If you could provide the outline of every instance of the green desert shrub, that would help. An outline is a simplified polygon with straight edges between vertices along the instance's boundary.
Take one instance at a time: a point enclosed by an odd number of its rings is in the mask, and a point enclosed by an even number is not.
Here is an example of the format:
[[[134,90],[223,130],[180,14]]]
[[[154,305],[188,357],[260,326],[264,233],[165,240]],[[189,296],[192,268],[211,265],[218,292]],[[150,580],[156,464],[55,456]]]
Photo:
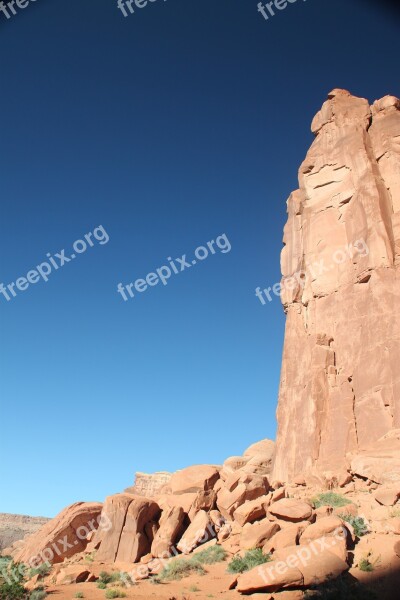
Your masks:
[[[102,581],[98,581],[97,586],[97,588],[102,589],[106,589],[107,585],[107,584]]]
[[[42,564],[35,568],[30,569],[29,572],[28,577],[31,578],[36,575],[39,575],[40,577],[44,577],[48,575],[50,573],[51,569],[51,565],[47,562],[46,563],[42,563]]]
[[[342,495],[338,494],[334,492],[325,492],[327,493],[322,493],[312,499],[314,505],[316,509],[322,506],[329,506],[335,508],[342,507],[352,503]]]
[[[262,564],[268,563],[271,559],[270,554],[264,555],[261,548],[257,548],[249,550],[243,556],[235,556],[229,564],[227,569],[229,573],[242,573]]]
[[[226,551],[221,545],[215,545],[208,548],[198,552],[191,557],[191,561],[194,561],[202,565],[204,564],[208,565],[213,564],[224,561],[227,555]]]
[[[344,513],[338,515],[342,520],[348,523],[353,527],[355,535],[358,537],[362,537],[364,535],[368,532],[368,525],[365,520],[361,517],[350,515]]]
[[[126,596],[125,592],[115,589],[109,589],[105,591],[105,596],[107,600],[110,600],[118,598],[125,598]]]
[[[42,588],[39,588],[30,593],[29,600],[44,600],[47,596],[47,595],[46,591]]]
[[[112,580],[112,575],[109,573],[105,571],[101,571],[99,575],[99,582],[106,584],[110,583]]]
[[[180,580],[187,576],[191,575],[192,573],[196,573],[200,575],[205,575],[206,571],[198,561],[192,558],[190,559],[176,559],[169,562],[156,577],[153,578],[153,583],[159,583],[165,581],[169,581]]]
[[[370,561],[368,558],[362,558],[359,563],[359,569],[364,572],[371,572],[374,570],[374,566]]]
[[[0,600],[24,600],[28,597],[28,593],[24,587],[21,583],[17,582],[10,583],[4,582],[0,587]]]

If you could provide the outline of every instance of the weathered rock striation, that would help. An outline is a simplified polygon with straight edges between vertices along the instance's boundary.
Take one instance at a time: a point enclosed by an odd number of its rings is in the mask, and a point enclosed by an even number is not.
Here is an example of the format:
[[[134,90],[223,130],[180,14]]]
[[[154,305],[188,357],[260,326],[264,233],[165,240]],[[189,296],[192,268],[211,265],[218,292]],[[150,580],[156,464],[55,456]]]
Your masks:
[[[168,472],[158,472],[151,474],[140,472],[135,473],[135,481],[133,486],[126,489],[125,492],[150,498],[152,498],[159,494],[164,486],[168,484],[171,478],[172,474]]]
[[[312,130],[316,137],[299,171],[299,187],[288,199],[288,220],[285,227],[281,266],[283,275],[281,297],[287,317],[278,409],[277,451],[274,463],[274,478],[288,482],[296,476],[331,471],[338,473],[351,468],[364,470],[366,465],[379,483],[399,478],[400,440],[392,431],[400,426],[400,100],[389,95],[370,106],[367,100],[355,97],[345,90],[334,89],[312,122]],[[391,455],[386,452],[388,434],[391,438]]]

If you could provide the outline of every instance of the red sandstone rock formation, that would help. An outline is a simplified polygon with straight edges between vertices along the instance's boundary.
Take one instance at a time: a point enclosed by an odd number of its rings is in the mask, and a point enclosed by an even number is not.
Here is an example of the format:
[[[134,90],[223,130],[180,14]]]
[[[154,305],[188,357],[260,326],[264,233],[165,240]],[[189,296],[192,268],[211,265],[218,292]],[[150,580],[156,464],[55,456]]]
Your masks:
[[[87,539],[91,532],[96,531],[99,527],[102,504],[98,503],[84,503],[80,502],[67,507],[56,517],[43,526],[40,530],[25,539],[23,545],[15,552],[14,559],[15,563],[25,563],[30,566],[34,567],[45,562],[58,563],[86,549]]]
[[[375,444],[400,424],[400,100],[390,95],[370,106],[367,100],[350,95],[347,91],[336,89],[330,93],[321,110],[313,120],[312,129],[316,137],[299,172],[299,189],[292,193],[288,201],[288,221],[285,228],[281,265],[283,275],[281,297],[287,317],[278,411],[277,451],[274,464],[274,478],[287,481],[301,474],[346,470],[351,465],[367,477],[372,469],[379,482],[383,454]],[[398,457],[392,470],[386,461],[386,471],[399,473]]]

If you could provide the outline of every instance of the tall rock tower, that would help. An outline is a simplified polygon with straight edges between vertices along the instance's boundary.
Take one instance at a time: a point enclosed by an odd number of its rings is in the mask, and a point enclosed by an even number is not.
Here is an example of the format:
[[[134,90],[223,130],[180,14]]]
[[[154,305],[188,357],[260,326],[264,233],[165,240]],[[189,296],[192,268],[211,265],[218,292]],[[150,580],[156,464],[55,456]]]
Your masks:
[[[312,130],[316,137],[299,171],[299,187],[288,199],[288,219],[284,232],[284,246],[281,257],[282,287],[281,297],[287,317],[278,409],[278,430],[274,474],[276,479],[287,480],[296,475],[340,470],[348,467],[352,458],[365,452],[380,440],[395,436],[394,428],[400,428],[400,100],[389,95],[370,106],[367,100],[355,97],[345,90],[335,89],[313,120]]]

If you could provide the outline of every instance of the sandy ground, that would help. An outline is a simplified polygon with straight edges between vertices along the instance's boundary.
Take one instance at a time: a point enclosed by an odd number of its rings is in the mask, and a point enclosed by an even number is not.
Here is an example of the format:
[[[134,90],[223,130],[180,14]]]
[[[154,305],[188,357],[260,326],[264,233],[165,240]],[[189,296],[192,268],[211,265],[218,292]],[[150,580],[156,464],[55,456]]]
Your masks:
[[[232,579],[232,575],[226,573],[227,562],[206,566],[207,574],[203,576],[193,575],[176,582],[163,583],[155,585],[147,581],[143,581],[132,587],[124,590],[127,599],[140,600],[155,598],[162,600],[190,600],[212,598],[225,599],[242,598],[237,592],[227,590],[229,583]],[[82,592],[85,600],[105,600],[105,590],[98,589],[95,583],[82,583],[63,586],[51,586],[47,589],[50,598],[56,600],[74,600],[76,592]],[[107,587],[115,587],[113,584]]]

